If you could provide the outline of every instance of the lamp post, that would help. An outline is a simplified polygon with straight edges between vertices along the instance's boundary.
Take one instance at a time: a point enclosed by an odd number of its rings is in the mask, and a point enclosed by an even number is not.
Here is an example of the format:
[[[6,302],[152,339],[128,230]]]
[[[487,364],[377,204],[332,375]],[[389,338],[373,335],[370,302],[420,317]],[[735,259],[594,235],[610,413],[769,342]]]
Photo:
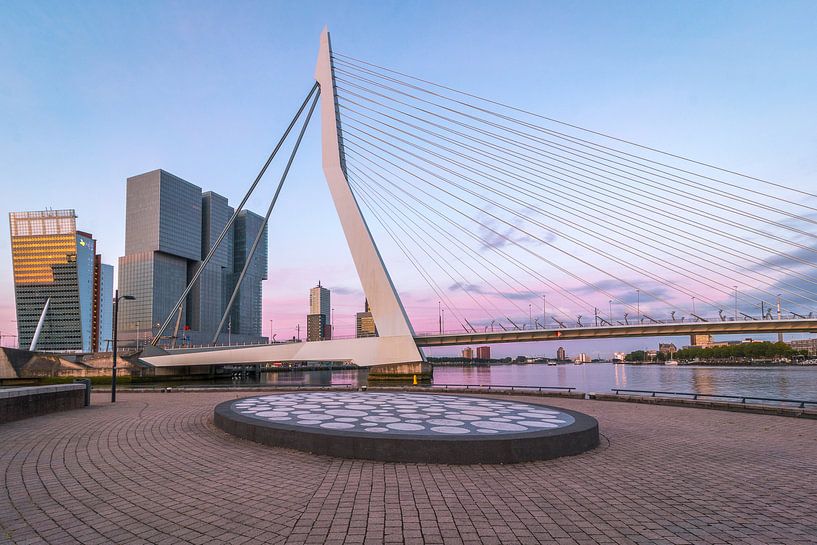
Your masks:
[[[637,311],[639,322],[640,323],[641,322],[640,303],[640,289],[637,289]]]
[[[546,302],[546,295],[543,295],[543,329],[547,329],[547,321]]]
[[[735,321],[739,320],[738,319],[738,286],[736,285],[735,284],[734,289],[735,300],[734,317]]]
[[[441,301],[438,301],[438,314],[439,332],[440,336],[443,332],[442,321],[442,316]]]
[[[117,345],[118,323],[118,309],[120,300],[134,300],[136,297],[129,295],[124,295],[120,296],[117,288],[115,292],[113,315],[113,361],[112,372],[111,395],[111,401],[113,404],[116,400],[117,361]]]
[[[612,307],[613,301],[611,300],[608,301],[609,305],[609,318],[610,326],[614,325],[613,324],[613,316]]]

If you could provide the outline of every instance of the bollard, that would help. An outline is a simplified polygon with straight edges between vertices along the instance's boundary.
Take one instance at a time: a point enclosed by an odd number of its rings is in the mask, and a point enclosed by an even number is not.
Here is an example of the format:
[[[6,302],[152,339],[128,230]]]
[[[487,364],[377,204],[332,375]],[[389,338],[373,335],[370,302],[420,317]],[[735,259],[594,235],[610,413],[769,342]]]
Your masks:
[[[91,380],[87,378],[80,379],[74,379],[74,383],[84,383],[85,387],[84,406],[90,406],[91,394]]]
[[[413,376],[413,385],[417,385],[418,383],[417,379],[417,375],[415,373]]]

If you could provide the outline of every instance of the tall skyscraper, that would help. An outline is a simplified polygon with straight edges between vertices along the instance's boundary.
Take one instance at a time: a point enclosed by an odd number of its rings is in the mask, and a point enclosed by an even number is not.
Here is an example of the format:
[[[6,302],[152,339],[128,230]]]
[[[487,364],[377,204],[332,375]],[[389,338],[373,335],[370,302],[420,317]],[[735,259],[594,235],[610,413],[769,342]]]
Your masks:
[[[330,290],[322,287],[319,281],[317,286],[310,289],[310,312],[307,317],[307,341],[313,341],[326,340],[331,338],[331,313]]]
[[[75,210],[47,210],[41,211],[10,213],[10,225],[19,347],[27,348],[32,340],[40,317],[47,301],[49,305],[37,347],[41,350],[83,352],[93,352],[104,348],[104,341],[111,338],[112,292],[111,282],[112,266],[102,264],[100,255],[96,254],[96,242],[91,234],[77,231]]]
[[[367,299],[365,301],[365,311],[356,314],[356,338],[371,337],[377,337],[377,332],[370,306]]]
[[[179,311],[173,308],[186,285],[196,272],[234,212],[226,198],[213,192],[202,192],[201,188],[163,170],[156,170],[129,178],[127,182],[126,225],[126,255],[119,259],[119,291],[137,298],[122,306],[119,318],[119,334],[124,341],[135,340],[137,336],[152,337],[169,313]],[[182,306],[177,343],[205,344],[211,341],[263,219],[250,211],[242,211]],[[261,282],[266,278],[267,240],[265,232],[219,340],[219,342],[262,342],[266,339],[261,336]],[[175,318],[163,335],[170,337],[175,333]]]
[[[558,347],[557,352],[556,359],[559,361],[566,361],[567,359],[567,355],[565,349],[562,347]]]
[[[476,358],[482,360],[491,360],[490,346],[481,346],[476,348]]]
[[[252,259],[246,273],[239,295],[234,304],[231,313],[233,331],[239,331],[243,334],[262,336],[262,281],[267,278],[267,258],[268,236],[265,228],[259,243],[258,249]],[[242,210],[236,220],[234,231],[234,255],[233,268],[234,272],[233,281],[230,286],[230,293],[247,261],[251,247],[260,230],[263,223],[263,217],[250,211]]]

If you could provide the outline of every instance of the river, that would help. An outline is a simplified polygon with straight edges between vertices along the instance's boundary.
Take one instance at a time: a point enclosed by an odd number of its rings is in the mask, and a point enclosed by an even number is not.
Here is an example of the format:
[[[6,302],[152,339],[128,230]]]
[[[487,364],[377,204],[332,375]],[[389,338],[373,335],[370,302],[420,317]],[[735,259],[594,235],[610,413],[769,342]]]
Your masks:
[[[640,365],[593,363],[581,365],[563,364],[552,366],[541,364],[520,364],[485,366],[439,366],[434,368],[433,381],[435,385],[454,384],[534,386],[568,386],[584,392],[608,392],[613,388],[653,390],[808,400],[817,400],[817,367],[800,366],[735,367]],[[356,386],[366,381],[366,370],[341,370],[337,371],[295,371],[263,373],[259,379],[235,380],[234,384],[307,385],[315,386],[346,384]],[[212,383],[222,385],[230,383],[229,379]],[[191,384],[186,382],[177,385]]]

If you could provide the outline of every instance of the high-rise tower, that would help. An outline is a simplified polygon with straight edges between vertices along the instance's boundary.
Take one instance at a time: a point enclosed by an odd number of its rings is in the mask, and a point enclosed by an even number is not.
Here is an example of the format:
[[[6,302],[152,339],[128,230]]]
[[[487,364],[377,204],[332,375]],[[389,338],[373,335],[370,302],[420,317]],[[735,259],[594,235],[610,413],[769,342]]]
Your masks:
[[[104,349],[104,342],[111,338],[112,290],[111,280],[112,267],[102,264],[100,255],[96,254],[96,242],[91,234],[77,231],[75,210],[47,210],[10,213],[10,225],[19,347],[26,348],[31,344],[37,325],[47,300],[49,304],[36,349],[54,351],[91,352]]]
[[[234,213],[226,198],[213,192],[202,192],[201,188],[163,170],[155,170],[127,179],[126,255],[120,258],[119,293],[134,295],[137,299],[122,307],[119,322],[120,337],[125,341],[133,341],[138,336],[146,340],[153,336],[168,313],[179,313],[175,306],[178,296],[201,265],[203,257],[208,253]],[[242,211],[182,306],[177,343],[205,344],[211,341],[228,301],[251,244],[261,225],[260,217],[248,211]],[[261,332],[261,283],[266,277],[266,233],[254,258],[255,269],[245,278],[227,325],[218,339],[223,342],[264,342]],[[174,336],[174,327],[165,334]]]
[[[310,311],[307,317],[307,341],[313,341],[331,339],[331,313],[330,290],[322,287],[319,281],[317,286],[310,289]]]

